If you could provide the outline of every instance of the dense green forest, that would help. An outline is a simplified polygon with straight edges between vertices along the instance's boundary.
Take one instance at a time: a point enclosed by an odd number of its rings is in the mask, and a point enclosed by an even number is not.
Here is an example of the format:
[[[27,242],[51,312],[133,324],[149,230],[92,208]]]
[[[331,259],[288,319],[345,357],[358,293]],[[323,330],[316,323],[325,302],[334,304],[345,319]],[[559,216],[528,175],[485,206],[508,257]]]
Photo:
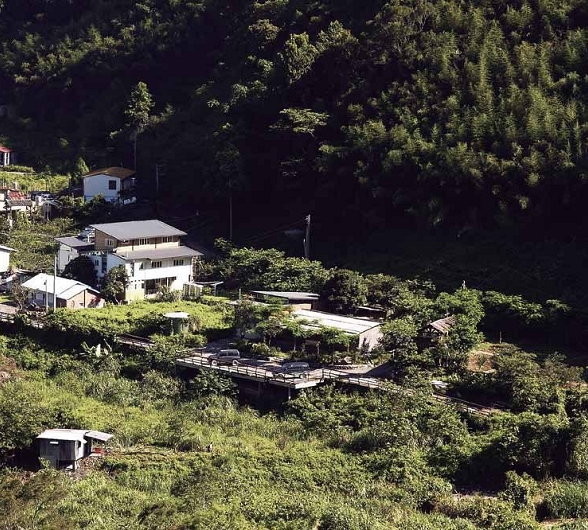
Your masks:
[[[138,134],[138,166],[146,195],[154,184],[155,163],[166,166],[161,185],[163,194],[193,208],[232,194],[249,205],[266,204],[265,209],[327,211],[330,219],[381,228],[406,213],[422,225],[505,226],[524,221],[543,227],[554,221],[571,221],[581,212],[586,199],[587,35],[588,8],[581,0],[541,0],[498,2],[489,0],[301,1],[143,0],[91,1],[5,0],[0,17],[3,68],[0,74],[1,101],[16,106],[17,119],[2,122],[2,140],[20,150],[23,161],[71,171],[80,156],[92,167],[133,162],[129,138]],[[143,106],[130,96],[141,81]]]

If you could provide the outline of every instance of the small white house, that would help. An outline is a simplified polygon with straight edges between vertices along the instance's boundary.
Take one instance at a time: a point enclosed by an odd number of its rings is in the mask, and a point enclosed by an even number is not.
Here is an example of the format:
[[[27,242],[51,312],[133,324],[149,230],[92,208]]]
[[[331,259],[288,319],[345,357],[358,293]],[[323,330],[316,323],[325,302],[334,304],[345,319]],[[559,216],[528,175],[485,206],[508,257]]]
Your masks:
[[[55,297],[57,308],[79,309],[103,307],[104,301],[97,290],[81,282],[71,279],[57,277],[43,273],[40,273],[22,284],[23,288],[29,291],[29,301],[39,306],[53,307],[53,300]]]
[[[15,154],[13,150],[1,145],[0,146],[0,166],[4,167],[15,163]]]
[[[83,191],[84,199],[88,201],[99,195],[103,195],[106,201],[116,203],[121,205],[133,203],[136,200],[133,194],[135,184],[134,171],[120,167],[110,167],[96,170],[89,173],[83,176]]]
[[[0,273],[6,272],[9,270],[10,254],[12,252],[14,252],[14,249],[1,245],[0,246]]]

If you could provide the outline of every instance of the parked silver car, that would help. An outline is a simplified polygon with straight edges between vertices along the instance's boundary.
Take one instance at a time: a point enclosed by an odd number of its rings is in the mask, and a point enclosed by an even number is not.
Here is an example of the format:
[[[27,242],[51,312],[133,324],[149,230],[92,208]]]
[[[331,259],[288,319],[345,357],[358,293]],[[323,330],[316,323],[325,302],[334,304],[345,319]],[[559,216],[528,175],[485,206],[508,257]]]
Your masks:
[[[311,370],[309,363],[300,361],[293,361],[284,363],[280,366],[276,374],[277,377],[287,378],[288,377],[293,377],[308,378]]]
[[[208,357],[209,363],[214,366],[217,365],[229,365],[238,366],[241,359],[240,351],[236,349],[225,349],[219,351],[219,352]]]

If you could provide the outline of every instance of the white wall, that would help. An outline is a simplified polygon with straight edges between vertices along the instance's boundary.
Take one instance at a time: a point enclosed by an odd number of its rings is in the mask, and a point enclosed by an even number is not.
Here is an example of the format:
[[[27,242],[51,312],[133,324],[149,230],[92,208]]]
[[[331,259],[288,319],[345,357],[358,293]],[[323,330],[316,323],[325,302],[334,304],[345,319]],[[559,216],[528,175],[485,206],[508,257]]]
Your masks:
[[[83,178],[84,198],[87,201],[100,194],[104,196],[107,201],[113,202],[118,200],[121,183],[121,179],[103,174]],[[108,190],[108,184],[110,180],[114,180],[116,183],[116,190]]]
[[[68,263],[79,256],[78,252],[74,248],[66,246],[67,245],[60,244],[59,250],[57,256],[57,267],[59,272],[63,272],[63,271]]]
[[[0,250],[0,272],[7,272],[9,269],[9,262],[10,252],[2,250]]]
[[[176,277],[176,281],[172,285],[172,289],[179,290],[183,288],[183,284],[189,282],[192,273],[191,258],[183,258],[186,264],[181,266],[173,266],[173,259],[162,260],[162,267],[152,268],[150,260],[137,261],[128,265],[127,269],[129,273],[130,281],[136,281],[155,280],[163,278]],[[140,268],[141,262],[143,265],[143,269]]]
[[[365,342],[369,352],[373,349],[378,346],[379,342],[382,337],[380,326],[377,326],[363,332],[359,336],[359,342],[358,346],[360,349]]]

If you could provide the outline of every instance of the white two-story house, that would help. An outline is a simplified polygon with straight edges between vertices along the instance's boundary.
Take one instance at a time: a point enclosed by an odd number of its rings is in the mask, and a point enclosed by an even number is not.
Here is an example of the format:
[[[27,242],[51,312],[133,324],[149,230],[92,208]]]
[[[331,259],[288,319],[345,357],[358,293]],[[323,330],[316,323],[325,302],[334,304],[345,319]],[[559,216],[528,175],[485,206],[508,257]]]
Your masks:
[[[60,256],[75,248],[77,255],[85,255],[93,260],[100,284],[108,271],[119,265],[124,266],[129,276],[129,283],[125,295],[125,301],[142,299],[156,294],[162,285],[174,290],[182,290],[184,285],[192,280],[193,260],[203,255],[201,253],[181,244],[180,238],[187,234],[158,220],[145,220],[91,225],[94,232],[93,241],[89,243],[80,241],[80,246],[72,245],[71,238],[59,238],[60,248]],[[65,267],[66,260],[60,260],[58,264],[60,271]]]
[[[99,195],[103,195],[106,201],[122,205],[135,202],[134,191],[135,184],[134,171],[120,167],[110,167],[96,170],[82,176],[84,200],[88,201]]]

